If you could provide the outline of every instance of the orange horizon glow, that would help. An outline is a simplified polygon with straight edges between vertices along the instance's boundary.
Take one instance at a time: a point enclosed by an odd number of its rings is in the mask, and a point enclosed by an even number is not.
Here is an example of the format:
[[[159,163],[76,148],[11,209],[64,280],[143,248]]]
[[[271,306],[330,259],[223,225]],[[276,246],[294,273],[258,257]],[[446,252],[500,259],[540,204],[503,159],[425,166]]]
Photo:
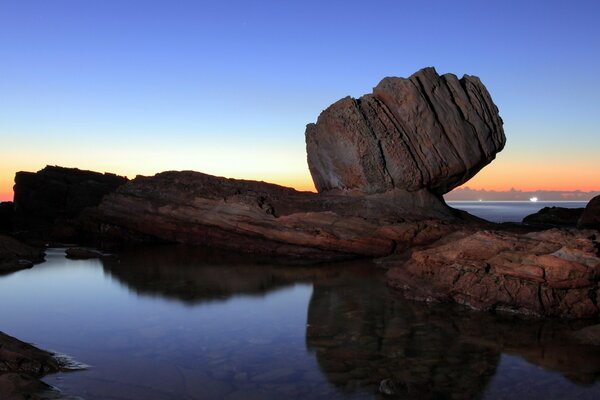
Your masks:
[[[513,189],[524,192],[547,191],[580,191],[585,192],[600,191],[600,177],[598,173],[588,169],[586,174],[573,168],[559,167],[551,168],[547,167],[518,165],[504,166],[500,165],[495,168],[491,166],[485,168],[477,175],[459,188],[469,187],[471,189],[504,192]],[[293,176],[285,176],[276,173],[266,174],[262,176],[252,176],[248,174],[240,174],[236,176],[214,173],[214,175],[230,178],[262,181],[293,188],[300,191],[316,192],[314,184],[308,172],[304,174],[297,174]],[[5,169],[0,176],[0,201],[13,201],[14,176],[17,171],[12,172]],[[547,182],[539,181],[532,181],[543,172],[543,174],[552,178]],[[118,171],[105,171],[132,178],[139,174],[125,173]],[[517,173],[525,168],[532,173],[524,174]],[[145,172],[138,175],[153,175],[157,172]],[[25,169],[34,172],[44,167]],[[574,183],[573,176],[578,176],[578,180]]]

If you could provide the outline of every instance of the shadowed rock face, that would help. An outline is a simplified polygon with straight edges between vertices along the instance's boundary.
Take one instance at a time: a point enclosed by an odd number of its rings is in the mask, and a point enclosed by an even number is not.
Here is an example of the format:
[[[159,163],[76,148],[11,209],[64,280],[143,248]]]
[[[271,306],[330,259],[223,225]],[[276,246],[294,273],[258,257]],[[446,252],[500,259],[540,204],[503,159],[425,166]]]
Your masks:
[[[76,169],[53,166],[47,166],[36,173],[30,172],[18,172],[15,177],[14,196],[15,230],[21,231],[21,235],[30,238],[63,240],[78,236],[71,221],[79,216],[85,208],[97,206],[104,196],[126,182],[127,178],[108,173],[101,173]]]
[[[396,188],[412,191],[426,188],[440,196],[467,181],[495,158],[495,154],[503,149],[506,140],[497,108],[479,78],[466,75],[459,80],[454,74],[438,75],[434,68],[424,68],[408,78],[385,77],[372,92],[358,99],[347,97],[338,101],[322,112],[316,123],[307,125],[306,136],[309,169],[319,192],[335,190],[380,193]]]
[[[30,268],[36,263],[42,262],[44,259],[44,252],[40,249],[29,246],[18,241],[10,237],[0,235],[0,275],[2,275],[23,269]]]
[[[581,216],[578,222],[578,226],[582,228],[588,228],[593,229],[600,230],[600,196],[596,196],[588,203]]]

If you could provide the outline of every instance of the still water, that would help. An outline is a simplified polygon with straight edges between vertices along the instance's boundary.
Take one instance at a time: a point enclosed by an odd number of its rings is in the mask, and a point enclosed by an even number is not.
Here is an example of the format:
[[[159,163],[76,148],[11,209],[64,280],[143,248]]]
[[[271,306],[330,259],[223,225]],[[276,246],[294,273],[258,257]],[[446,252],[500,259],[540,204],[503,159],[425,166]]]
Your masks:
[[[21,339],[70,356],[90,366],[88,370],[50,375],[43,380],[68,394],[90,400],[104,399],[384,399],[379,390],[381,380],[392,379],[398,398],[435,399],[595,399],[600,398],[600,347],[578,344],[570,334],[588,323],[529,320],[469,311],[457,306],[429,305],[404,300],[386,288],[381,271],[364,261],[314,267],[275,265],[210,251],[174,246],[127,251],[115,259],[75,261],[64,258],[64,249],[49,249],[46,262],[27,270],[0,277],[0,330]]]
[[[535,202],[527,201],[450,201],[446,203],[452,207],[466,211],[473,215],[490,221],[499,223],[506,222],[521,222],[525,216],[538,212],[541,208],[548,207],[579,208],[585,208],[587,201],[539,201]]]

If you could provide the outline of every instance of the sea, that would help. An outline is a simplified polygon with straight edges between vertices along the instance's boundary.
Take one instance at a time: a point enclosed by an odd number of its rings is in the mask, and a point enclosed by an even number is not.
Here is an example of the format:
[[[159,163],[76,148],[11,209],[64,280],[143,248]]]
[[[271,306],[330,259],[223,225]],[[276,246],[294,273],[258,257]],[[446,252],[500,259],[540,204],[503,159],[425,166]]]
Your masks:
[[[126,251],[114,257],[97,260],[68,260],[64,248],[49,248],[44,262],[31,269],[0,276],[0,331],[62,354],[88,366],[85,370],[48,375],[43,380],[71,397],[93,400],[152,399],[406,399],[600,399],[600,347],[578,343],[572,331],[597,322],[528,319],[523,317],[472,311],[456,305],[430,304],[407,301],[385,286],[383,272],[367,260],[305,267],[277,264],[214,250],[179,246],[157,246]],[[550,203],[462,202],[452,205],[493,221],[516,222]],[[559,203],[560,206],[579,207],[586,203]]]

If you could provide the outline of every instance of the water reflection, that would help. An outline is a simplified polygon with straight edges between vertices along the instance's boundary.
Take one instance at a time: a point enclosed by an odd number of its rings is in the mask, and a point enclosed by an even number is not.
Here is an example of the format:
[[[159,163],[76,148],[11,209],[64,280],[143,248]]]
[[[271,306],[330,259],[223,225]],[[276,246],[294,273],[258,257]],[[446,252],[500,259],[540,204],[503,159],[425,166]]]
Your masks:
[[[377,397],[380,389],[401,398],[482,398],[498,369],[502,354],[516,355],[529,361],[523,368],[522,377],[526,381],[532,364],[561,374],[571,382],[589,385],[600,379],[600,348],[578,344],[571,336],[572,332],[590,323],[576,322],[525,320],[515,317],[472,312],[456,306],[429,305],[404,301],[386,288],[381,273],[360,262],[311,267],[273,265],[262,259],[250,264],[246,257],[180,247],[168,250],[152,249],[124,254],[121,258],[104,260],[103,265],[105,272],[141,296],[156,296],[198,305],[208,302],[225,300],[241,294],[261,296],[298,283],[312,283],[313,291],[308,307],[305,337],[307,350],[316,358],[320,371],[333,388],[334,393],[315,382],[310,371],[297,369],[283,357],[289,344],[286,340],[256,339],[255,344],[267,346],[259,354],[241,342],[214,356],[230,368],[220,375],[208,374],[211,384],[235,387],[235,380],[245,373],[249,381],[243,390],[257,391],[259,397],[299,395],[313,397]],[[235,366],[251,361],[255,368],[251,373],[237,371]],[[589,388],[597,394],[598,386]]]

